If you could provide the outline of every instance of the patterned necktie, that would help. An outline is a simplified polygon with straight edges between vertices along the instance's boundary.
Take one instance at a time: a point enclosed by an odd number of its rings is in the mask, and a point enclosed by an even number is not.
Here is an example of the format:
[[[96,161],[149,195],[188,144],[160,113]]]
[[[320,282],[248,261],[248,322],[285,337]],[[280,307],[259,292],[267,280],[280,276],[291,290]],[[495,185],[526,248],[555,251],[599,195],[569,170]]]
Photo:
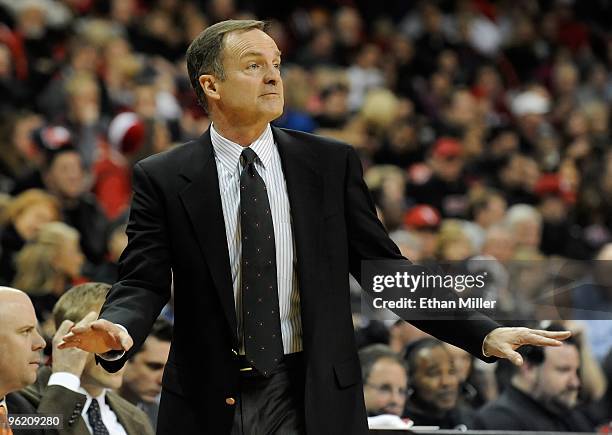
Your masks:
[[[88,409],[87,412],[89,423],[92,430],[92,435],[109,435],[108,431],[102,420],[99,404],[96,398],[92,398],[92,400]]]
[[[0,435],[13,435],[12,429],[10,428],[8,420],[8,413],[6,408],[4,405],[0,405]]]
[[[275,241],[272,217],[265,184],[255,167],[256,153],[248,147],[242,151],[241,158],[243,168],[240,178],[240,189],[242,260],[241,272],[242,276],[242,307],[244,340],[246,359],[264,376],[269,376],[283,356],[283,348],[280,324],[277,278]]]

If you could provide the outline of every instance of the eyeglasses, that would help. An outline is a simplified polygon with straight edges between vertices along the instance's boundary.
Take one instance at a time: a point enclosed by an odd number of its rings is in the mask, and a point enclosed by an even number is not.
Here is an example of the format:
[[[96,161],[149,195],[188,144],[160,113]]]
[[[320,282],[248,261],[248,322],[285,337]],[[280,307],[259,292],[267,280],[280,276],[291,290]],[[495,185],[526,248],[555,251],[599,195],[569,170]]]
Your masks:
[[[367,383],[366,385],[378,391],[379,393],[387,395],[391,395],[394,393],[407,398],[408,392],[407,388],[399,387],[395,387],[389,384],[375,384]]]

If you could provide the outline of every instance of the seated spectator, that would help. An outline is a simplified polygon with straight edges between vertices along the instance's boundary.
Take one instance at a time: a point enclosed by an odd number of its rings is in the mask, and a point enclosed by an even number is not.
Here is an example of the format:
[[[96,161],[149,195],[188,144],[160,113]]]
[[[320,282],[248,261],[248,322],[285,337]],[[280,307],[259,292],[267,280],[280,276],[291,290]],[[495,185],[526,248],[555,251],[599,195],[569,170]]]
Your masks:
[[[8,421],[7,414],[32,414],[36,412],[34,408],[25,401],[17,391],[35,382],[37,370],[41,361],[41,350],[45,347],[45,342],[36,329],[36,317],[31,301],[24,292],[6,287],[0,287],[0,341],[1,345],[0,358],[0,434],[8,435],[12,433],[8,427]]]
[[[484,406],[475,416],[475,428],[489,430],[590,432],[594,429],[585,416],[576,410],[579,390],[581,383],[579,376],[580,362],[579,350],[574,339],[566,339],[560,347],[541,348],[528,346],[518,350],[524,361],[522,366],[515,368],[515,372],[511,379],[511,384],[506,387],[498,399]],[[560,330],[552,324],[549,330]]]
[[[123,376],[123,370],[113,373],[108,373],[95,362],[94,354],[76,349],[58,349],[61,339],[75,323],[96,318],[111,286],[100,283],[87,283],[72,288],[59,299],[53,311],[53,317],[57,330],[53,340],[52,367],[42,367],[39,371],[36,383],[22,391],[25,398],[42,414],[59,414],[63,416],[63,428],[60,434],[108,434],[143,435],[154,434],[146,414],[120,396],[114,391],[121,387]]]
[[[468,212],[467,185],[463,177],[465,163],[462,144],[456,138],[444,137],[437,140],[434,144],[428,162],[432,174],[427,180],[417,180],[409,185],[406,192],[409,197],[414,198],[415,202],[429,204],[439,210],[444,217],[466,217]]]
[[[162,385],[162,375],[169,355],[172,336],[172,324],[160,318],[154,324],[151,332],[140,349],[126,362],[123,383],[118,392],[125,399],[145,412],[154,428],[156,427],[160,396]]]
[[[15,274],[15,255],[24,247],[25,243],[34,239],[37,235],[42,225],[60,219],[59,204],[54,197],[39,189],[31,189],[20,194],[10,202],[0,219],[0,225],[4,225],[0,241],[0,283],[9,283],[13,281]]]
[[[64,222],[76,228],[81,235],[81,247],[88,260],[95,264],[101,262],[106,252],[108,223],[104,213],[93,195],[88,190],[88,179],[81,156],[73,144],[71,134],[66,128],[56,127],[43,127],[35,133],[34,138],[40,151],[44,155],[42,168],[19,182],[12,193],[16,194],[28,188],[35,187],[45,189],[59,200]]]
[[[404,226],[409,230],[414,233],[420,243],[421,249],[420,253],[422,260],[431,260],[435,257],[438,244],[438,232],[441,222],[441,218],[439,212],[434,208],[428,205],[415,205],[404,214]]]
[[[359,351],[362,373],[366,411],[368,416],[374,416],[384,414],[389,414],[401,416],[405,404],[407,391],[407,380],[406,369],[401,358],[387,346],[382,344],[375,344],[363,348]]]
[[[17,270],[13,285],[28,293],[32,299],[36,312],[37,317],[43,325],[45,331],[53,331],[49,327],[53,308],[60,296],[79,278],[84,258],[79,246],[79,234],[76,230],[61,222],[52,222],[41,227],[38,235],[20,251],[16,258]]]
[[[472,412],[463,406],[458,405],[459,389],[459,380],[452,356],[442,341],[432,338],[423,338],[408,345],[404,357],[407,362],[410,394],[407,400],[404,412],[404,416],[414,421],[415,425],[426,426],[438,426],[442,429],[453,429],[459,427],[472,427]]]

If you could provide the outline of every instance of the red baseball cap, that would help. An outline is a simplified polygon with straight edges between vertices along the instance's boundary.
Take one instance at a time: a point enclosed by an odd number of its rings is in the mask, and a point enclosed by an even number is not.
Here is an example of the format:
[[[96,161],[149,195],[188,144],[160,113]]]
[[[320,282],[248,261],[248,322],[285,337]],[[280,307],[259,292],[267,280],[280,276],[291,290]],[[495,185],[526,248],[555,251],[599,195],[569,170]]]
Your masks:
[[[429,205],[420,204],[414,206],[407,211],[404,216],[404,225],[408,228],[412,229],[437,228],[441,222],[441,215],[435,208]]]
[[[447,137],[443,137],[434,142],[432,156],[440,158],[457,157],[462,155],[463,149],[461,143],[457,140],[453,138]]]

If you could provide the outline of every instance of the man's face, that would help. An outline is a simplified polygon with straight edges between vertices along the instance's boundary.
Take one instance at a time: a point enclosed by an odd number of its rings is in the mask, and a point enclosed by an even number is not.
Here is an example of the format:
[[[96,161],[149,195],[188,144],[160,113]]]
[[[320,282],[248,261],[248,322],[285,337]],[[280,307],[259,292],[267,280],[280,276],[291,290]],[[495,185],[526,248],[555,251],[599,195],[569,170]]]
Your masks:
[[[537,399],[546,402],[555,402],[569,408],[576,406],[580,384],[578,372],[580,365],[580,357],[576,346],[569,344],[557,347],[548,347],[544,348],[545,358],[541,366],[535,368],[536,372],[535,383],[533,389],[533,396]]]
[[[215,86],[217,94],[214,98],[214,103],[225,118],[248,125],[271,121],[282,115],[284,102],[282,81],[280,73],[280,53],[273,39],[262,31],[255,29],[244,32],[233,32],[226,35],[223,48],[222,59],[225,75],[225,80],[216,79]],[[201,76],[200,84],[205,76]]]
[[[406,399],[407,381],[407,377],[405,369],[395,361],[388,358],[380,358],[373,366],[368,379],[364,387],[364,396],[366,408],[368,415],[391,414],[400,416],[403,412]]]
[[[455,407],[458,396],[458,379],[454,365],[451,357],[447,350],[442,346],[438,346],[428,349],[422,349],[418,354],[416,360],[414,375],[412,382],[416,397],[433,407],[434,409],[444,411],[449,410]]]
[[[124,376],[124,388],[130,389],[132,393],[145,402],[153,402],[161,391],[162,377],[165,365],[167,361],[170,349],[170,342],[160,340],[154,337],[147,337],[142,351],[135,355],[133,359],[127,363]]]
[[[40,351],[45,347],[45,342],[36,329],[36,317],[34,309],[28,296],[22,293],[5,293],[0,290],[0,398],[9,392],[21,389],[35,382],[40,362]]]
[[[70,199],[76,199],[83,193],[85,186],[84,172],[81,158],[77,151],[66,151],[57,156],[53,161],[46,174],[45,180],[47,185],[51,191],[62,197]]]
[[[96,364],[94,353],[89,353],[81,378],[81,384],[84,386],[91,386],[97,388],[107,388],[113,390],[118,390],[122,384],[125,366],[115,373],[110,373],[103,369],[101,365]]]

